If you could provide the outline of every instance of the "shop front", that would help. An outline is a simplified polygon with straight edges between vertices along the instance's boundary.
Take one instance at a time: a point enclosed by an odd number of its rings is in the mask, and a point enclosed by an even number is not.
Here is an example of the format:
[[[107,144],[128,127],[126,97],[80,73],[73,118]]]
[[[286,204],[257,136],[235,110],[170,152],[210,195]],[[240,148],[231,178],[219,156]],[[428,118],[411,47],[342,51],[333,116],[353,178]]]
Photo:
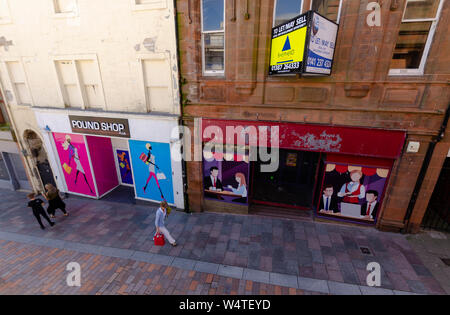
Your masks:
[[[49,160],[55,172],[55,180],[61,191],[94,199],[109,198],[113,195],[120,200],[132,200],[136,199],[154,202],[166,201],[177,208],[184,209],[184,202],[182,172],[181,162],[172,159],[171,154],[173,149],[172,145],[177,139],[170,139],[172,132],[178,125],[177,119],[170,117],[154,117],[150,118],[137,115],[127,115],[128,119],[118,114],[111,117],[72,115],[65,111],[36,110],[35,112],[49,155]]]
[[[348,127],[253,121],[231,121],[206,119],[202,120],[204,206],[205,210],[222,209],[228,212],[249,213],[260,205],[284,209],[300,214],[305,211],[313,211],[315,216],[336,220],[343,220],[372,225],[376,223],[379,217],[387,185],[394,162],[401,154],[406,135],[404,131]]]

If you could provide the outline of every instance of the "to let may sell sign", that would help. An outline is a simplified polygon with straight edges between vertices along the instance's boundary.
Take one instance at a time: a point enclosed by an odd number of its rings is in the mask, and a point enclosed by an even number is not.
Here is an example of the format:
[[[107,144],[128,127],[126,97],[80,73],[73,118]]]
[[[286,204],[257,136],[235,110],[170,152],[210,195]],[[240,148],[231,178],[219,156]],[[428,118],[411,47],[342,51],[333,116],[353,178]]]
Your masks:
[[[305,49],[307,30],[307,14],[303,14],[296,18],[278,26],[272,29],[272,33],[271,54],[269,74],[272,75],[276,74],[297,73],[301,73],[303,66],[304,49]]]

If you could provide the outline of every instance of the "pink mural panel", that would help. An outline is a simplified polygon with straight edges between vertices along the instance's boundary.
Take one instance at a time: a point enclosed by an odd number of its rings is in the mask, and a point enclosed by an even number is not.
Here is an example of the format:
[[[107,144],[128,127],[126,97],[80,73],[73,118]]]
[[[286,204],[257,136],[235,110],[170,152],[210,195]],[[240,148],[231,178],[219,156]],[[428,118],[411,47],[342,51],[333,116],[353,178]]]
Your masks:
[[[53,133],[53,136],[68,189],[71,192],[95,197],[97,196],[94,183],[88,156],[83,135],[68,134],[64,133]]]
[[[101,196],[119,185],[115,162],[115,156],[113,151],[111,139],[110,138],[90,136],[86,136],[87,143],[89,150],[94,174],[99,194]]]

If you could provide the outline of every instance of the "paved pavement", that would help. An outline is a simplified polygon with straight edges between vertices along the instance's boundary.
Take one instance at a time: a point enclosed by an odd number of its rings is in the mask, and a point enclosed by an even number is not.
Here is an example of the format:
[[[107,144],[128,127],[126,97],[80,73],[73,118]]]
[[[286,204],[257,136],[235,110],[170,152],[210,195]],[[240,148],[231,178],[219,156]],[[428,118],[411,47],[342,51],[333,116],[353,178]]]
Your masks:
[[[166,246],[162,248],[153,245],[155,207],[93,200],[72,197],[66,200],[71,216],[63,218],[61,214],[56,218],[57,226],[41,231],[30,210],[25,207],[26,202],[24,193],[1,190],[2,206],[0,213],[0,240],[40,247],[40,251],[62,250],[66,256],[66,251],[108,259],[124,260],[131,264],[147,264],[199,273],[203,277],[207,274],[227,282],[235,283],[234,288],[241,286],[244,281],[255,283],[260,292],[301,290],[297,293],[364,294],[400,294],[407,293],[430,294],[444,294],[445,292],[411,247],[404,235],[380,232],[374,229],[260,217],[208,213],[190,214],[174,211],[168,220],[168,228],[179,243],[177,247]],[[381,266],[381,288],[370,288],[366,286],[366,267],[369,262],[378,262]],[[370,254],[366,255],[359,249],[363,246],[369,248]],[[106,264],[99,263],[99,271]],[[148,291],[154,294],[162,291]],[[5,279],[1,270],[0,277]]]
[[[450,262],[450,234],[436,231],[424,231],[421,233],[407,236],[407,238],[413,248],[428,269],[441,285],[446,292],[446,293],[450,295],[450,266],[444,263],[443,259],[448,259]]]

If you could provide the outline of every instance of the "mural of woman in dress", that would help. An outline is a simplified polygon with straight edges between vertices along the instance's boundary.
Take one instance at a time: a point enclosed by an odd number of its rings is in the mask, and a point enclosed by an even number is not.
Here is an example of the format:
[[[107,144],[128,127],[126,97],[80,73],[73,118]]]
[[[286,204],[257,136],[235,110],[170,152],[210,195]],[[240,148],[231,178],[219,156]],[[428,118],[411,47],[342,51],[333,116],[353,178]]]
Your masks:
[[[152,178],[154,178],[161,195],[161,199],[165,200],[163,193],[160,186],[158,178],[161,179],[165,179],[165,176],[160,169],[156,163],[156,160],[155,155],[152,154],[152,147],[150,143],[146,143],[146,148],[148,151],[146,155],[143,153],[141,156],[141,160],[142,160],[147,164],[149,165],[149,175],[147,179],[146,184],[143,188],[144,192],[145,193],[149,183]],[[158,172],[157,174],[156,170],[157,168]]]
[[[83,167],[79,157],[78,150],[72,143],[71,145],[71,137],[68,135],[65,136],[65,142],[61,144],[64,150],[69,152],[69,159],[68,166],[70,167],[73,158],[74,164],[75,162],[77,173],[76,171],[75,182],[75,186],[77,183],[78,177],[80,173],[82,173],[85,181],[89,188],[89,189],[93,195],[94,193],[89,184]]]

